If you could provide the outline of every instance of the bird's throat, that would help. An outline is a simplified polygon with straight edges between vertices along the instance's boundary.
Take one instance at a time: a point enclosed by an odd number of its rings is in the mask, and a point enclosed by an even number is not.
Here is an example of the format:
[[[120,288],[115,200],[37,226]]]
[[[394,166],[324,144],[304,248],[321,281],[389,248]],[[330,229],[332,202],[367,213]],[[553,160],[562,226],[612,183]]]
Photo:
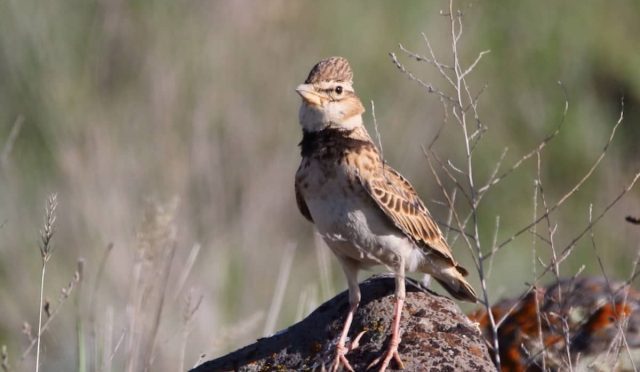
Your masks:
[[[301,148],[301,155],[304,157],[314,156],[329,157],[338,157],[343,156],[346,151],[354,151],[358,152],[361,148],[368,147],[375,147],[363,126],[352,129],[347,129],[328,127],[319,131],[309,131],[303,130],[303,136],[302,141],[298,144]]]

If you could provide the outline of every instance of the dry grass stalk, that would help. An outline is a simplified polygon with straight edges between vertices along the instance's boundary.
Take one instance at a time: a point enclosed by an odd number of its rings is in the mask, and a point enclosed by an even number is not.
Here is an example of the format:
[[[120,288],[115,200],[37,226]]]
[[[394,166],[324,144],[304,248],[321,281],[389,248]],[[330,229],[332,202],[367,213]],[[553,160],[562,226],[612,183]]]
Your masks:
[[[45,221],[43,229],[41,232],[41,241],[40,250],[42,262],[41,280],[40,287],[40,296],[39,315],[37,339],[36,364],[36,372],[39,370],[40,362],[40,348],[42,329],[42,314],[43,310],[44,288],[46,265],[50,258],[53,250],[52,239],[54,232],[54,225],[56,218],[57,198],[57,194],[53,194],[49,197],[45,211]]]
[[[157,337],[164,308],[170,273],[176,247],[176,238],[177,230],[174,221],[178,205],[177,199],[164,205],[151,205],[147,208],[144,218],[137,235],[138,244],[136,261],[133,274],[134,280],[127,309],[128,319],[127,357],[126,370],[131,372],[141,370],[150,370],[154,360]]]
[[[178,371],[185,371],[185,355],[186,347],[189,335],[191,331],[192,321],[195,314],[199,308],[203,300],[203,296],[201,295],[194,301],[193,295],[191,290],[185,297],[183,312],[183,325],[181,341],[181,347],[179,359],[179,366]]]
[[[97,370],[98,367],[104,370],[111,370],[105,365],[107,356],[106,351],[111,352],[111,341],[113,330],[113,315],[112,310],[109,306],[106,313],[105,330],[104,341],[102,345],[102,353],[100,353],[100,345],[98,339],[98,325],[96,321],[97,307],[96,309],[97,295],[101,288],[107,261],[114,247],[113,243],[109,243],[100,261],[92,289],[89,296],[89,312],[88,310],[90,335],[89,341],[92,345],[91,350],[93,356],[94,366]]]
[[[78,269],[74,272],[73,277],[66,286],[61,289],[54,308],[47,300],[42,308],[44,311],[46,306],[48,306],[47,314],[48,316],[46,321],[42,323],[37,336],[40,336],[48,329],[52,322],[60,312],[64,304],[68,299],[81,279],[80,271],[82,270],[80,266],[83,264],[79,260],[78,265]],[[32,337],[29,344],[22,354],[20,360],[24,361],[33,348],[37,345],[38,339],[41,337]]]

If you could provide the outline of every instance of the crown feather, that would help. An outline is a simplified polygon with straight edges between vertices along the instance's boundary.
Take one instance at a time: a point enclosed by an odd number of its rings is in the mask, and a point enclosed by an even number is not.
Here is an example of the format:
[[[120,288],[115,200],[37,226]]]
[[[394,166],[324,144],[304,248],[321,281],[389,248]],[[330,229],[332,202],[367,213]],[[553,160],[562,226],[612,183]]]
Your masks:
[[[347,82],[352,83],[353,77],[353,73],[350,65],[346,58],[342,57],[334,56],[322,60],[315,65],[311,70],[304,84],[314,84],[323,81],[328,81]]]

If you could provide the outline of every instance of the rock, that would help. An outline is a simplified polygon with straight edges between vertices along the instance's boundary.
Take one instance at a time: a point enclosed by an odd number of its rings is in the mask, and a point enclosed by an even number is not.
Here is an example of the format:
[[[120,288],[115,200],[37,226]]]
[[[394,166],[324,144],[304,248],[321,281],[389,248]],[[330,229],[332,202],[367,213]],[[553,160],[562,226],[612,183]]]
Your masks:
[[[630,287],[629,283],[610,280],[604,277],[579,277],[562,279],[545,287],[541,287],[515,298],[503,299],[490,307],[496,323],[504,317],[497,334],[502,369],[506,371],[536,371],[540,370],[551,371],[575,370],[580,371],[634,371],[640,363],[640,292]],[[479,324],[487,341],[493,343],[493,335],[486,310],[481,308],[469,316]]]
[[[453,301],[425,289],[418,282],[408,279],[406,300],[402,315],[401,326],[402,341],[398,349],[407,371],[495,371],[484,340],[476,325],[469,320]],[[197,372],[238,370],[243,371],[296,371],[328,369],[333,359],[335,346],[348,310],[348,296],[346,290],[322,305],[302,321],[270,337],[260,339],[256,342],[220,358],[206,362],[192,370]],[[360,341],[358,348],[349,352],[346,356],[356,371],[362,371],[384,351],[383,347],[387,345],[394,303],[394,278],[390,275],[378,275],[360,284],[362,300],[348,335],[352,338],[362,331],[366,331]],[[392,360],[389,370],[398,368]]]

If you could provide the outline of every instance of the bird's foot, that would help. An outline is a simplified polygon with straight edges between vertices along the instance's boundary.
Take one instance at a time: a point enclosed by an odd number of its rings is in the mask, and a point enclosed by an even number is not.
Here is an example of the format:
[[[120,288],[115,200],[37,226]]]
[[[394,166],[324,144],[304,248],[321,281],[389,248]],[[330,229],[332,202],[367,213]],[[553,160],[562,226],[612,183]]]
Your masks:
[[[398,352],[398,347],[400,343],[399,337],[393,337],[386,352],[384,355],[384,358],[380,357],[376,358],[367,368],[368,370],[379,364],[380,367],[378,371],[385,372],[387,368],[393,358],[396,362],[400,370],[405,368],[403,363]]]
[[[353,368],[350,364],[345,355],[349,352],[355,349],[359,346],[359,342],[365,331],[359,333],[349,345],[348,347],[343,344],[338,344],[336,347],[336,356],[330,370],[331,372],[335,372],[339,371],[341,367],[350,372],[354,372]]]
[[[346,358],[345,355],[348,350],[345,346],[336,346],[336,355],[333,363],[330,369],[331,372],[338,372],[341,367],[350,372],[354,372],[354,370],[351,366],[349,362]]]

